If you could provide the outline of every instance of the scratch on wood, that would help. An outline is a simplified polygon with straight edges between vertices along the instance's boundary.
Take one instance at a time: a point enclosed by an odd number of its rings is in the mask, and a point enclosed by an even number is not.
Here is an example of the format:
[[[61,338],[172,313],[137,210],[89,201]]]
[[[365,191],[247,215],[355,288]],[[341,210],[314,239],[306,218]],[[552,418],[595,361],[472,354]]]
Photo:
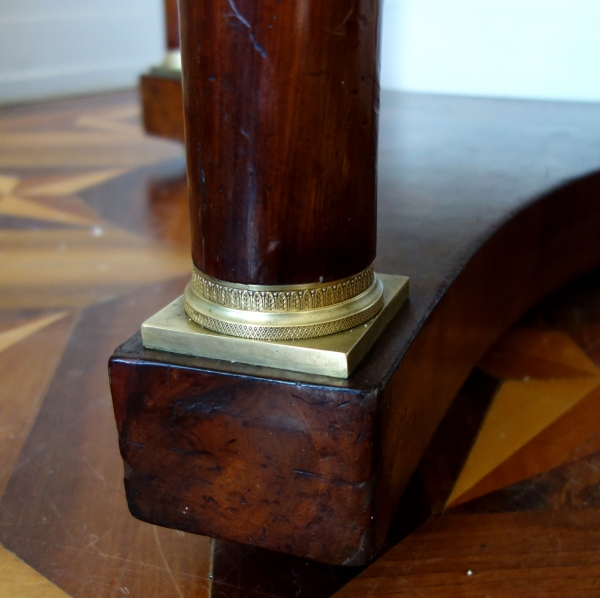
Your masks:
[[[326,31],[335,35],[337,35],[342,36],[346,34],[342,29],[346,24],[354,11],[354,7],[351,7],[350,10],[346,16],[340,24],[336,28],[332,30],[328,29],[325,29]]]
[[[316,473],[308,471],[296,469],[291,470],[297,475],[304,477],[314,478],[315,479],[326,484],[338,486],[345,486],[353,488],[362,488],[366,485],[366,481],[356,482],[352,482],[344,480],[334,479],[333,480]]]
[[[159,552],[164,564],[167,571],[172,581],[174,587],[178,594],[180,598],[184,598],[183,594],[180,589],[169,565],[164,554],[160,540],[158,536],[156,526],[153,526],[153,532],[155,537]]]
[[[86,457],[82,454],[80,456],[83,461],[91,470],[103,483],[112,488],[116,490],[120,488],[120,484],[118,487],[110,485],[102,474],[88,461]]]
[[[227,0],[233,12],[235,17],[249,30],[248,35],[251,42],[255,50],[264,58],[268,57],[267,53],[263,47],[257,42],[252,32],[250,23],[243,17],[235,5],[234,0]]]
[[[356,445],[360,444],[367,436],[367,428],[365,427],[363,427],[360,432],[356,439],[355,444]]]
[[[300,400],[312,406],[318,406],[329,405],[333,403],[333,401],[332,400],[320,401],[312,402],[298,395],[292,395],[293,398]]]
[[[142,448],[145,448],[145,444],[136,442],[126,439],[125,438],[125,443],[128,444]]]
[[[54,511],[66,530],[69,535],[74,542],[76,542],[75,538],[73,534],[61,514],[53,500],[49,497],[48,498],[48,502],[50,505],[53,511]]]

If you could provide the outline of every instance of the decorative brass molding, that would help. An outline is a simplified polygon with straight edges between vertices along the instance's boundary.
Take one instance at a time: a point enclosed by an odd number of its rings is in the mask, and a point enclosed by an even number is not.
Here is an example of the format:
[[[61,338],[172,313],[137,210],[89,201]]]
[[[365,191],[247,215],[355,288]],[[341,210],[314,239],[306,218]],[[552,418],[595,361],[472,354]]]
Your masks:
[[[191,320],[210,330],[231,336],[249,339],[264,340],[295,340],[321,337],[350,329],[362,324],[378,314],[383,306],[383,300],[381,297],[378,301],[363,311],[334,321],[302,326],[288,326],[282,327],[249,325],[224,321],[206,316],[195,310],[185,301],[185,311]]]
[[[409,283],[407,277],[378,274],[377,278],[383,286],[383,307],[374,317],[360,325],[342,332],[316,338],[293,340],[255,340],[220,334],[198,325],[188,317],[184,310],[184,298],[180,297],[142,324],[142,340],[146,348],[220,360],[224,363],[234,362],[285,369],[301,372],[345,378],[349,376],[408,297]]]
[[[194,267],[192,278],[192,287],[196,295],[221,306],[239,310],[273,312],[287,312],[304,311],[326,307],[341,303],[355,297],[368,290],[372,285],[375,278],[373,265],[358,274],[335,282],[300,285],[271,286],[261,285],[245,285],[225,282],[211,277]]]
[[[383,289],[371,266],[364,271],[346,279],[329,283],[318,283],[307,285],[274,286],[242,285],[216,280],[195,269],[184,295],[184,309],[190,319],[204,327],[219,333],[248,339],[269,340],[287,340],[313,338],[332,334],[355,327],[371,319],[381,310]]]

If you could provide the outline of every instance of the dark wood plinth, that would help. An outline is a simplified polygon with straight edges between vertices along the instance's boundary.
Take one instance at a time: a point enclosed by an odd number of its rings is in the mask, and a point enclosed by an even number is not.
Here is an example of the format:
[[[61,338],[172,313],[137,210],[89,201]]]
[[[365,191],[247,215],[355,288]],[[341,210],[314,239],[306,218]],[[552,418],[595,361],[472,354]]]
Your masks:
[[[248,367],[227,368],[227,364],[143,349],[139,334],[117,349],[109,367],[122,454],[125,461],[125,481],[130,511],[138,518],[161,525],[265,547],[334,563],[366,562],[374,551],[373,525],[373,453],[377,432],[377,392],[365,381],[360,388],[349,389],[337,386],[335,380],[307,380],[298,375],[261,372],[260,378]]]
[[[140,94],[141,98],[143,123],[145,131],[150,134],[178,141],[184,141],[183,105],[181,79],[175,74],[159,74],[151,72],[142,76],[140,80]]]

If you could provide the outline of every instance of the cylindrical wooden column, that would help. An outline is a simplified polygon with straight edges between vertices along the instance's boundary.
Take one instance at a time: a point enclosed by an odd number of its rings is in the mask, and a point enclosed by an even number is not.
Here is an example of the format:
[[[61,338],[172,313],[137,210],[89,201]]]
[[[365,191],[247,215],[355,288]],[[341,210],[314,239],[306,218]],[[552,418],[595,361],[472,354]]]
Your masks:
[[[179,26],[178,7],[178,0],[165,0],[165,14],[166,36],[166,43],[168,51],[174,51],[179,50],[180,46]]]
[[[298,284],[297,291],[313,293],[309,308],[327,307],[336,290],[326,283],[347,282],[342,300],[353,298],[375,282],[370,269],[376,251],[376,165],[379,88],[378,42],[379,38],[379,0],[180,0],[186,139],[194,265],[200,278],[200,293],[219,302],[218,292],[229,296],[236,285],[263,285],[268,293]],[[326,297],[321,304],[314,295],[319,288]],[[204,284],[214,284],[222,288],[204,290]]]

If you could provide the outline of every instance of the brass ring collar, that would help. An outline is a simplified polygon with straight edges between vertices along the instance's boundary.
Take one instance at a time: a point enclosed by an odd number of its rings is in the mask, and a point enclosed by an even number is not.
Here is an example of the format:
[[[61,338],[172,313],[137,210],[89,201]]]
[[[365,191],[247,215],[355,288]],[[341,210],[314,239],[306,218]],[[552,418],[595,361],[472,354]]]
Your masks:
[[[214,279],[194,268],[192,280],[186,288],[184,306],[188,317],[205,328],[224,334],[244,338],[266,340],[288,340],[319,337],[343,331],[362,324],[379,313],[383,304],[383,287],[371,267],[351,277],[333,282],[304,285],[268,286],[235,284]]]

